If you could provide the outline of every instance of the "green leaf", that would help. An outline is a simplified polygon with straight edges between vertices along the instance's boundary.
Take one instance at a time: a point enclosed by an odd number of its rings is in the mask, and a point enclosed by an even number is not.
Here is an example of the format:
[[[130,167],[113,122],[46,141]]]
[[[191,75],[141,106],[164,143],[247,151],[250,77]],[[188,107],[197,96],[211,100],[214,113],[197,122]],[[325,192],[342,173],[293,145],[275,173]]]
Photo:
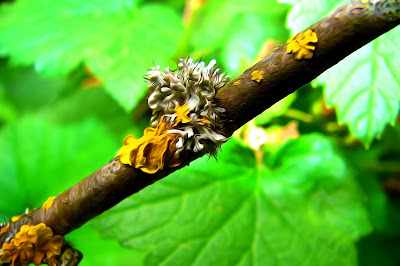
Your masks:
[[[16,119],[16,111],[15,109],[5,96],[4,90],[5,92],[5,90],[1,82],[0,80],[0,128],[4,122],[8,122],[12,121]]]
[[[66,74],[82,62],[86,64],[94,74],[100,78],[106,89],[121,105],[125,110],[130,111],[145,94],[143,77],[149,68],[156,62],[161,65],[166,65],[174,54],[181,34],[182,27],[180,19],[174,10],[162,5],[151,4],[137,7],[135,1],[120,0],[116,1],[94,0],[81,2],[65,0],[54,2],[46,0],[21,0],[9,5],[0,6],[0,54],[10,56],[12,61],[17,64],[35,64],[35,68],[42,73],[49,75],[60,74]]]
[[[268,40],[286,39],[286,31],[282,26],[284,17],[287,10],[284,6],[279,4],[275,1],[255,0],[250,4],[243,0],[209,0],[203,7],[195,18],[193,33],[190,41],[195,53],[203,52],[216,54],[221,50],[222,61],[225,65],[227,70],[232,74],[236,74],[242,69],[247,67],[254,61],[264,42]]]
[[[45,78],[37,74],[32,68],[20,67],[12,67],[5,62],[0,65],[0,84],[4,84],[4,92],[13,103],[20,113],[37,109],[42,108],[58,99],[62,93],[62,89],[67,85],[67,78]]]
[[[328,104],[337,108],[338,121],[348,125],[351,133],[362,141],[368,146],[376,137],[380,138],[384,130],[387,123],[394,123],[399,111],[400,89],[400,81],[398,68],[400,70],[400,51],[396,48],[400,40],[400,28],[396,28],[378,39],[360,49],[341,62],[318,78],[314,84],[325,84],[325,97]]]
[[[320,135],[310,135],[288,142],[276,156],[273,165],[257,167],[253,152],[241,147],[233,140],[224,145],[217,162],[203,158],[136,194],[102,215],[93,222],[103,237],[115,237],[125,246],[149,251],[143,264],[150,265],[347,265],[354,265],[357,259],[354,242],[370,230],[370,225],[357,187],[353,181],[346,164],[331,141]]]
[[[349,1],[347,0],[326,0],[322,1],[316,0],[278,0],[278,2],[287,4],[292,5],[286,20],[286,26],[290,29],[292,34],[299,32],[317,22],[332,11],[338,8]]]
[[[28,116],[14,124],[4,127],[0,132],[0,184],[0,208],[1,212],[10,216],[20,214],[28,207],[31,209],[40,206],[49,196],[54,196],[86,177],[104,164],[116,154],[119,145],[108,131],[94,119],[88,119],[79,123],[66,125],[52,123],[37,116]]]
[[[359,257],[359,265],[366,266],[374,266],[378,265],[393,266],[398,266],[400,263],[400,255],[398,251],[400,248],[400,236],[380,235],[371,235],[358,243]]]
[[[136,136],[141,136],[144,128],[142,124],[146,123],[146,127],[150,118],[145,117],[138,127],[139,121],[135,121],[134,126],[132,124],[132,116],[128,114],[105,92],[103,88],[94,88],[96,89],[82,90],[75,90],[60,100],[44,109],[41,113],[45,118],[60,124],[67,123],[73,123],[85,121],[89,118],[94,118],[102,123],[108,130],[111,134],[115,135],[117,140],[121,141],[122,146],[122,141],[126,135],[136,133]]]
[[[351,134],[358,138],[368,147],[375,138],[381,136],[387,123],[394,123],[399,111],[400,87],[399,71],[400,67],[400,52],[397,47],[400,40],[400,28],[395,28],[352,54],[324,73],[314,81],[312,85],[324,85],[324,93],[326,101],[330,106],[336,106],[338,121],[349,126]],[[326,1],[300,1],[290,1],[293,6],[288,17],[287,26],[296,32],[309,26],[345,2],[332,0]]]
[[[243,70],[244,67],[248,67],[256,57],[262,45],[266,40],[267,30],[265,26],[265,17],[254,15],[249,16],[239,14],[235,20],[231,22],[230,29],[235,29],[226,40],[226,45],[222,45],[222,58],[227,66],[227,70],[232,74],[236,74]],[[253,29],[250,32],[249,29]]]
[[[105,265],[140,265],[140,263],[143,258],[143,252],[134,251],[134,250],[120,246],[114,239],[103,239],[99,237],[97,231],[87,224],[69,233],[66,237],[67,240],[72,242],[75,248],[83,253],[83,258],[79,265],[80,266]]]
[[[276,103],[259,115],[253,119],[256,125],[264,125],[271,121],[274,118],[283,115],[286,111],[291,105],[296,98],[296,93],[292,93]]]

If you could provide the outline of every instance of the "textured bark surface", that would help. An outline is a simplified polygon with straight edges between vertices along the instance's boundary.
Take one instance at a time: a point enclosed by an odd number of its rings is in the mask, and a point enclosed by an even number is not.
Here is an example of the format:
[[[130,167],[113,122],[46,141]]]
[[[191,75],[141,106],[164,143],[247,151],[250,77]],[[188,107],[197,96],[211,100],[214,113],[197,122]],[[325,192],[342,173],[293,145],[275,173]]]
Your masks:
[[[314,79],[323,72],[337,63],[351,53],[398,25],[400,18],[400,1],[383,1],[372,4],[362,4],[366,1],[353,1],[343,6],[318,22],[306,29],[302,33],[310,29],[316,32],[318,39],[313,58],[308,60],[296,60],[293,55],[286,52],[286,44],[277,47],[272,52],[231,82],[219,90],[215,98],[216,105],[224,107],[226,111],[222,115],[225,135],[230,135],[237,129],[272,105]],[[251,73],[261,69],[264,73],[263,78],[259,83],[251,79]]]
[[[215,105],[222,107],[226,110],[222,115],[222,126],[219,130],[228,136],[248,121],[278,101],[310,81],[354,51],[396,26],[400,23],[400,0],[393,1],[382,1],[374,4],[364,1],[353,1],[337,10],[304,31],[311,29],[317,34],[318,38],[312,59],[296,60],[292,54],[286,52],[286,44],[277,47],[271,53],[228,84],[219,90],[214,100]],[[22,216],[18,221],[10,223],[8,230],[0,236],[0,246],[9,239],[13,238],[23,224],[35,225],[40,223],[44,223],[53,229],[54,234],[64,235],[78,227],[118,203],[125,198],[186,165],[204,154],[184,154],[184,162],[181,166],[174,168],[166,168],[154,174],[147,174],[128,165],[123,164],[116,158],[74,186],[58,195],[49,209],[42,207]],[[262,79],[254,79],[251,74],[255,71],[263,71]],[[74,259],[78,263],[76,252],[66,249],[69,257]]]

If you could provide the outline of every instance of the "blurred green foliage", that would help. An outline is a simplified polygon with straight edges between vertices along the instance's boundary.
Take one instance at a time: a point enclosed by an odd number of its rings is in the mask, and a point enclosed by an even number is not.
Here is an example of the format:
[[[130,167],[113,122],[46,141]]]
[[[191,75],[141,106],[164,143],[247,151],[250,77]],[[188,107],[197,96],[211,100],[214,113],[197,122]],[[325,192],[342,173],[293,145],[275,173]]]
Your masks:
[[[355,265],[399,265],[400,229],[400,129],[398,116],[400,95],[399,62],[399,29],[396,28],[358,51],[322,75],[316,80],[274,106],[238,131],[222,148],[217,161],[205,157],[143,190],[67,236],[85,254],[81,265]],[[149,120],[144,76],[148,68],[155,65],[175,67],[176,58],[190,56],[207,61],[215,57],[224,71],[234,78],[274,46],[282,43],[294,33],[312,24],[346,1],[258,0],[250,2],[242,0],[151,0],[81,1],[17,0],[0,3],[0,217],[6,219],[23,212],[26,207],[33,208],[77,182],[104,164],[115,155],[125,136],[131,134],[140,137]]]

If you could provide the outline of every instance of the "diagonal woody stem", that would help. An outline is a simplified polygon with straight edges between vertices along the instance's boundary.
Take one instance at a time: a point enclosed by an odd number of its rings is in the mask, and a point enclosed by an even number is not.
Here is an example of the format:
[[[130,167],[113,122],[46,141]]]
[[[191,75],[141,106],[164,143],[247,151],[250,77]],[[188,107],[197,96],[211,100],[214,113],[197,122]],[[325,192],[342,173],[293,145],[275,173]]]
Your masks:
[[[222,114],[224,127],[223,131],[229,135],[244,124],[280,100],[314,79],[326,70],[334,65],[353,52],[398,25],[400,18],[400,0],[393,1],[388,0],[378,2],[374,5],[370,4],[362,4],[366,1],[355,1],[343,6],[303,31],[310,29],[317,33],[318,39],[313,58],[309,60],[296,60],[293,55],[286,53],[286,44],[278,47],[268,55],[231,82],[219,90],[215,98],[216,104],[224,107],[227,111]],[[259,84],[251,79],[251,72],[261,70],[265,72],[264,78]]]
[[[359,0],[353,0],[305,30],[310,29],[317,34],[318,38],[312,59],[296,60],[293,54],[287,54],[285,44],[276,48],[267,56],[218,91],[214,100],[214,104],[225,109],[221,116],[222,126],[219,130],[229,137],[235,130],[278,101],[296,90],[313,79],[348,55],[396,26],[400,23],[400,0],[391,0],[381,1],[374,4]],[[148,174],[132,167],[121,163],[118,157],[69,189],[59,194],[55,199],[51,207],[47,209],[43,207],[24,215],[17,222],[11,222],[7,231],[0,236],[0,248],[5,240],[14,237],[23,224],[35,225],[40,223],[44,223],[53,229],[54,234],[64,235],[80,226],[118,203],[127,197],[184,166],[204,154],[185,153],[182,165],[176,168],[165,168],[154,174]],[[262,71],[263,75],[255,80],[252,76],[253,71]]]

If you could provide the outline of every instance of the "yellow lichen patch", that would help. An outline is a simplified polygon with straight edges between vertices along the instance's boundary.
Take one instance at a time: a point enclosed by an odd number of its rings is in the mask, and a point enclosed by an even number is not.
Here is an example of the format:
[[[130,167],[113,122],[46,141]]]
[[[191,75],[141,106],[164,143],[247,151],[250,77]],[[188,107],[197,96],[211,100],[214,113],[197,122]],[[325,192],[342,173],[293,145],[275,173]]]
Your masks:
[[[44,210],[48,210],[53,204],[53,202],[56,197],[50,197],[44,202],[43,206]]]
[[[251,80],[253,80],[257,82],[258,83],[260,83],[263,78],[264,71],[260,70],[256,70],[252,72],[251,76]]]
[[[19,220],[24,214],[20,214],[22,215],[17,215],[12,217],[11,220],[13,222],[15,222]]]
[[[6,225],[0,228],[0,236],[5,233],[8,229],[9,228],[9,224]]]
[[[64,238],[59,235],[54,235],[52,229],[43,223],[34,226],[26,225],[22,225],[19,231],[11,241],[3,243],[3,254],[1,258],[1,263],[10,263],[13,265],[28,265],[30,262],[36,265],[40,265],[45,257],[49,259],[61,253],[61,248],[64,242]]]
[[[19,220],[22,216],[31,212],[32,211],[28,208],[26,208],[24,212],[25,213],[20,215],[14,216],[10,219],[12,220],[10,221],[15,222]]]
[[[117,156],[120,156],[120,160],[123,164],[127,164],[140,169],[144,172],[152,174],[164,168],[164,166],[171,167],[175,167],[181,164],[181,161],[176,153],[176,143],[179,138],[179,134],[168,134],[167,131],[171,128],[167,122],[161,121],[156,128],[149,127],[144,130],[144,134],[141,138],[137,139],[133,136],[129,136],[124,140],[124,144],[121,148]]]
[[[211,125],[211,123],[207,118],[203,117],[204,118],[197,119],[196,122],[200,122],[207,125]]]
[[[237,85],[241,84],[241,80],[239,79],[235,81],[233,81],[235,82],[232,84]]]
[[[179,105],[176,109],[175,107],[175,113],[177,116],[175,119],[175,123],[172,125],[174,126],[178,125],[179,122],[186,123],[190,122],[192,120],[188,117],[189,111],[189,106],[185,104],[186,105],[180,106]]]
[[[301,34],[296,35],[296,34],[291,37],[287,42],[286,52],[289,54],[289,53],[293,53],[295,58],[295,59],[299,60],[304,59],[310,59],[313,57],[316,43],[318,42],[318,38],[316,33],[310,29],[305,32]]]

